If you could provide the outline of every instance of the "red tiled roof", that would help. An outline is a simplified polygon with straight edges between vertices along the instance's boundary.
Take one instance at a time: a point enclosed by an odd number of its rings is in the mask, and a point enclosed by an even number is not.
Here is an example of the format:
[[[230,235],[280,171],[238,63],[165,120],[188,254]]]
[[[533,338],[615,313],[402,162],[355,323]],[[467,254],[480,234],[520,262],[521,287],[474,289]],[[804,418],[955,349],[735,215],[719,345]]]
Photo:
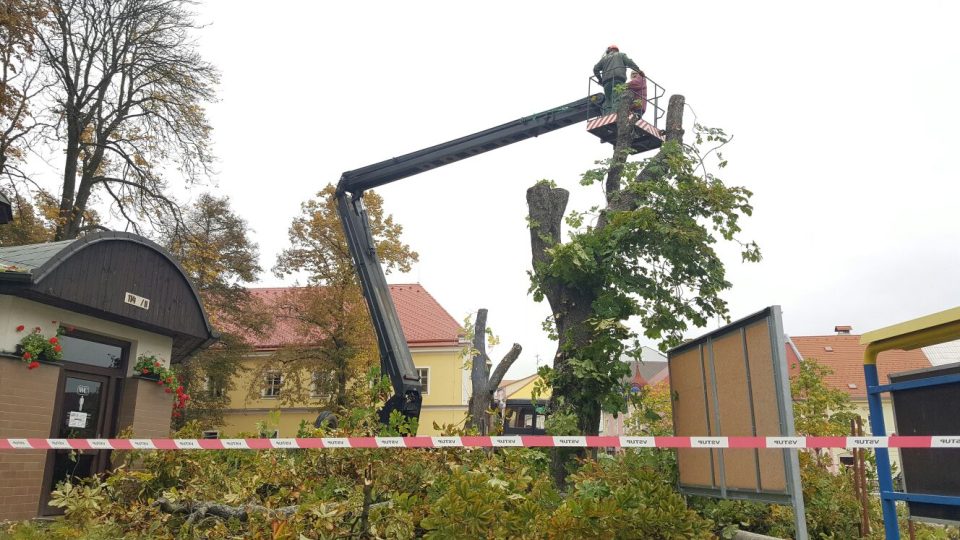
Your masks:
[[[844,391],[853,399],[866,400],[866,385],[864,376],[863,363],[865,347],[859,343],[860,335],[828,335],[826,336],[791,336],[790,339],[795,345],[805,360],[814,359],[820,364],[830,368],[834,372],[825,378],[826,384],[832,388]],[[931,363],[920,348],[912,351],[894,350],[884,352],[879,355],[877,363],[880,383],[885,384],[889,383],[888,374],[931,367]],[[792,366],[796,363],[796,356],[787,343],[787,363]],[[849,388],[852,383],[856,388]]]
[[[458,344],[461,327],[449,313],[419,284],[398,284],[389,286],[392,298],[397,309],[401,325],[409,347],[454,346]],[[260,338],[253,337],[253,346],[257,349],[276,349],[285,345],[310,342],[309,336],[304,336],[299,325],[290,318],[277,317],[273,328]],[[266,305],[267,309],[274,308],[284,295],[296,290],[295,286],[284,288],[250,288],[249,291]]]

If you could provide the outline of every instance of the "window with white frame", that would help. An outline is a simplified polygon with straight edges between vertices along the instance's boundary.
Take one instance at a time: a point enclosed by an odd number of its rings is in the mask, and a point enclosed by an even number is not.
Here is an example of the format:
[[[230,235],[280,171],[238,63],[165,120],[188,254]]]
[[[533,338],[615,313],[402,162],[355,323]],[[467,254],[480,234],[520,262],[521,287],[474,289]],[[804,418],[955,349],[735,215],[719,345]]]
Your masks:
[[[313,398],[325,400],[331,397],[329,392],[325,391],[325,381],[322,373],[318,371],[313,371],[311,377],[311,397]]]
[[[207,377],[206,380],[206,389],[209,396],[216,398],[223,397],[224,393],[223,383],[213,378]]]
[[[282,377],[280,373],[272,372],[265,375],[264,381],[264,385],[261,396],[265,398],[278,398],[280,394],[282,383]]]
[[[421,389],[421,395],[429,395],[429,372],[430,368],[416,368],[420,379]]]

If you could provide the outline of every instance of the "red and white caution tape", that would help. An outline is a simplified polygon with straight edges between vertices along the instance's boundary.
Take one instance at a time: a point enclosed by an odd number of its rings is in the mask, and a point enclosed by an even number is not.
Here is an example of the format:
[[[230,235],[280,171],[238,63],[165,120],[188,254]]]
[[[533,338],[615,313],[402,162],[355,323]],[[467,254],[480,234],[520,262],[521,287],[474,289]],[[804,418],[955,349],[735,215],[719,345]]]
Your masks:
[[[234,439],[68,439],[12,438],[0,439],[0,451],[63,449],[90,450],[110,449],[117,450],[214,450],[237,449],[250,450],[283,449],[379,448],[439,448],[456,447],[475,448],[498,447],[533,447],[700,448],[810,449],[815,448],[960,448],[960,436],[824,437],[670,437],[586,436],[450,436],[446,437],[389,437]]]

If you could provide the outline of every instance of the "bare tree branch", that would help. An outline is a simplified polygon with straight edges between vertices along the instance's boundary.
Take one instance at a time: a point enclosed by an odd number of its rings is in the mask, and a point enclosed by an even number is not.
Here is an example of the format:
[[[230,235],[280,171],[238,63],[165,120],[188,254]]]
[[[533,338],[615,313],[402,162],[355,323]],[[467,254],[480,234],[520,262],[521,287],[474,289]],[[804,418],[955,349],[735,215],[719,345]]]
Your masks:
[[[212,155],[209,146],[210,127],[203,106],[215,98],[214,88],[220,77],[215,68],[199,56],[191,34],[196,30],[190,0],[119,0],[112,2],[89,0],[52,0],[49,18],[52,23],[38,38],[43,61],[58,83],[48,94],[55,106],[46,111],[58,133],[52,144],[63,145],[64,159],[58,238],[73,238],[81,231],[86,212],[98,189],[108,190],[104,178],[111,178],[110,196],[120,217],[137,231],[142,227],[181,229],[182,212],[175,198],[163,195],[169,188],[162,172],[175,166],[189,185],[211,174]]]

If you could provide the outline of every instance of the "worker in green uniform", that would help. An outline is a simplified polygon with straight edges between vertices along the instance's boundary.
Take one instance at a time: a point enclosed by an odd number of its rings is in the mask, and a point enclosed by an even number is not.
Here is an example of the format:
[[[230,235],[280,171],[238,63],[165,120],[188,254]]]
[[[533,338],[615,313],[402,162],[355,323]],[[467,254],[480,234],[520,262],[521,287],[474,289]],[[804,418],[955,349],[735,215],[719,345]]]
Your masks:
[[[614,93],[615,85],[625,83],[627,76],[625,68],[629,67],[636,71],[642,71],[625,53],[621,53],[617,45],[610,45],[603,56],[593,68],[594,75],[604,88],[605,98],[603,109],[604,115],[616,111],[616,103]]]

